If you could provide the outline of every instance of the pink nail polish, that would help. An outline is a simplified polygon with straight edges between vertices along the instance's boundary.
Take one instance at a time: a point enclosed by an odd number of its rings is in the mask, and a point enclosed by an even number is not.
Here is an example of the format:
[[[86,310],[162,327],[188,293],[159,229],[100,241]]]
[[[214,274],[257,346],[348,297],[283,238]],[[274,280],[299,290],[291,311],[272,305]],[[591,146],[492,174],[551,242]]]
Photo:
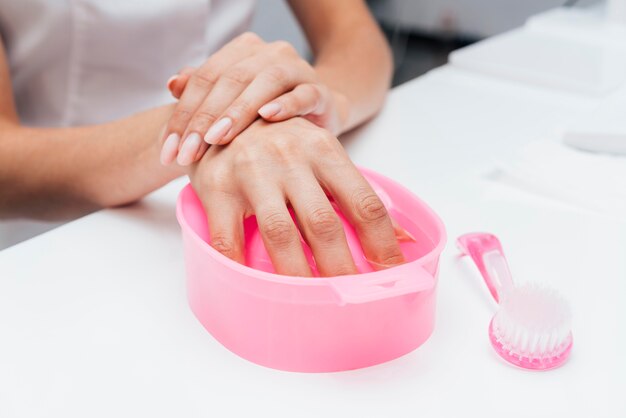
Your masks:
[[[259,114],[264,118],[270,118],[274,116],[279,113],[282,109],[281,103],[273,102],[265,105],[261,107],[258,111]]]
[[[231,118],[227,117],[224,117],[212,125],[204,137],[204,141],[210,144],[218,144],[222,138],[231,128],[233,123]]]
[[[199,134],[194,132],[187,136],[182,146],[178,155],[177,161],[180,166],[186,166],[194,162],[195,157],[201,144],[201,138]]]
[[[175,160],[177,155],[180,138],[178,134],[172,132],[166,139],[163,144],[161,152],[160,157],[161,164],[165,165],[169,165]]]

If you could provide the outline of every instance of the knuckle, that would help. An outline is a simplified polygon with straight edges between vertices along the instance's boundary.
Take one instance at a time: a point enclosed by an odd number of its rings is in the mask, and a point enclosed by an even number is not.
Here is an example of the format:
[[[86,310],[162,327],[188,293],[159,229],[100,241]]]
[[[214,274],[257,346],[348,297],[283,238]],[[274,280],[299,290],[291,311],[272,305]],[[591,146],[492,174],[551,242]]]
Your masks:
[[[297,69],[298,73],[298,79],[303,83],[313,83],[318,79],[317,74],[315,70],[307,61],[303,59],[299,56],[295,56],[291,61],[291,66]]]
[[[236,169],[237,172],[252,172],[254,166],[258,165],[260,159],[260,155],[249,147],[244,147],[235,154],[233,158],[233,165]]]
[[[298,162],[296,157],[298,156],[301,151],[301,147],[298,137],[284,132],[282,135],[277,135],[271,138],[270,140],[273,147],[274,154],[284,165],[291,165]]]
[[[381,266],[390,267],[401,264],[405,261],[403,255],[396,244],[383,249],[377,256],[373,257],[375,262]]]
[[[288,245],[293,241],[294,233],[294,227],[292,219],[281,213],[276,212],[266,216],[261,224],[261,231],[268,241],[275,246],[279,247]]]
[[[246,44],[257,44],[263,42],[261,38],[255,33],[253,32],[247,31],[238,36],[237,39],[239,41]]]
[[[214,85],[218,81],[219,75],[213,72],[204,70],[206,71],[199,70],[192,74],[189,80],[189,83],[198,88],[207,89]]]
[[[193,114],[193,112],[188,109],[184,108],[181,108],[177,107],[174,111],[171,118],[172,122],[173,125],[177,125],[183,123],[185,123],[192,118]],[[176,126],[179,127],[181,126]]]
[[[340,276],[351,275],[356,273],[356,270],[354,264],[350,263],[346,263],[337,266],[332,269],[332,276]]]
[[[227,113],[229,117],[234,120],[240,120],[247,116],[252,115],[256,116],[256,113],[252,107],[250,103],[244,100],[239,100],[232,104],[228,110]]]
[[[307,222],[311,233],[316,236],[327,240],[331,240],[339,238],[342,232],[342,226],[336,214],[332,209],[323,208],[319,208],[314,210],[309,214]]]
[[[379,197],[373,191],[365,189],[360,189],[354,193],[352,201],[357,215],[362,221],[370,223],[380,221],[387,217],[387,210]]]
[[[310,140],[316,149],[321,153],[325,155],[333,155],[337,154],[338,150],[338,141],[331,133],[324,129],[318,128],[313,131],[310,136]]]
[[[253,76],[252,72],[247,69],[248,68],[242,67],[234,67],[228,70],[223,76],[223,78],[232,83],[237,85],[248,84],[252,80]]]
[[[276,65],[272,66],[265,70],[265,76],[271,83],[280,85],[284,85],[288,84],[289,78],[289,70],[283,66]]]
[[[288,42],[283,40],[279,40],[272,43],[272,48],[273,46],[274,50],[280,54],[292,55],[297,53],[295,49],[292,45],[292,44]]]
[[[326,144],[330,145],[336,143],[336,138],[328,131],[322,128],[316,126],[312,128],[311,136],[313,141],[321,145]]]
[[[217,116],[215,113],[208,109],[199,109],[193,116],[191,123],[193,128],[201,130],[206,129],[212,122],[216,120]]]
[[[303,93],[310,97],[315,103],[317,103],[321,100],[322,96],[322,92],[320,90],[316,85],[310,84],[303,84],[299,86],[299,87]]]
[[[216,235],[211,237],[211,246],[219,252],[227,257],[232,258],[236,255],[237,250],[235,244],[232,240],[221,234]]]
[[[228,172],[218,164],[211,162],[208,165],[208,170],[205,171],[202,176],[202,181],[205,189],[214,193],[217,191],[220,191],[230,186],[230,182],[228,180]]]
[[[382,265],[392,266],[400,264],[404,262],[404,258],[402,254],[394,249],[389,254],[385,255],[381,261]]]

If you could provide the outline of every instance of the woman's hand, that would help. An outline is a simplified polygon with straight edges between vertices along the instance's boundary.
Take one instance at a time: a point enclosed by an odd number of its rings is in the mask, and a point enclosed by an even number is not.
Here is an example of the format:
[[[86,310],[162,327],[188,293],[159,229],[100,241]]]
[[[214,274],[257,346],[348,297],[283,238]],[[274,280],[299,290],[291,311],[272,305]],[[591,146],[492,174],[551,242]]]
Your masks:
[[[374,265],[389,267],[404,262],[392,223],[382,202],[350,160],[338,140],[327,131],[302,118],[293,118],[279,123],[255,122],[227,146],[211,147],[199,163],[192,165],[190,175],[193,185],[207,213],[212,246],[223,254],[239,262],[244,263],[244,237],[243,222],[246,217],[255,214],[265,246],[278,273],[287,275],[308,276],[312,274],[302,248],[298,229],[312,250],[320,273],[325,276],[357,273],[346,239],[342,225],[329,200],[328,194],[335,200],[348,220],[354,226],[366,256]],[[287,206],[294,209],[299,227],[292,220]]]
[[[317,125],[337,134],[342,130],[342,126],[347,118],[348,108],[347,99],[342,95],[331,90],[320,82],[314,69],[302,59],[291,45],[285,42],[264,43],[256,34],[246,33],[233,40],[212,56],[199,68],[186,68],[168,81],[168,86],[174,97],[179,98],[173,114],[166,127],[161,157],[162,163],[168,164],[176,160],[181,165],[188,165],[200,159],[210,144],[227,144],[259,117],[271,122],[282,121],[295,116],[303,116]]]

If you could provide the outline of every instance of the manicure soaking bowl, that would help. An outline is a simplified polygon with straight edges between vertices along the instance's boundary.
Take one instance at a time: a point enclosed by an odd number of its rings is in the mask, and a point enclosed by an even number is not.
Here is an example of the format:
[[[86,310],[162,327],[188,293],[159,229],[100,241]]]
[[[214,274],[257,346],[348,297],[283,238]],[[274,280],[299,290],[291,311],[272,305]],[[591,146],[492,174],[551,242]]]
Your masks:
[[[182,229],[189,304],[194,314],[206,329],[225,347],[242,357],[255,363],[277,369],[302,372],[329,372],[355,369],[389,361],[412,351],[421,345],[431,334],[434,326],[435,300],[439,257],[446,241],[443,224],[433,211],[409,191],[391,180],[363,168],[363,174],[374,188],[396,222],[415,238],[415,242],[402,242],[401,247],[407,263],[385,270],[373,271],[365,259],[353,229],[340,214],[352,254],[360,274],[347,276],[303,278],[275,274],[262,242],[254,217],[245,221],[246,251],[246,265],[239,264],[223,256],[208,244],[210,235],[204,210],[192,187],[188,185],[180,193],[177,206],[177,216]],[[312,269],[316,272],[314,260],[303,242]]]

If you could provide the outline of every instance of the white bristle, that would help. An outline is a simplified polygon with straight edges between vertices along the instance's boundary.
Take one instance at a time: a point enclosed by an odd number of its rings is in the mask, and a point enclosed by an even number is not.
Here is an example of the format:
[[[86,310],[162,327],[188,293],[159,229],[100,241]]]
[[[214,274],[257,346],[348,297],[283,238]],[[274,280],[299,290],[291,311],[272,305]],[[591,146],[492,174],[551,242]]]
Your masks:
[[[526,284],[513,289],[504,296],[500,303],[500,309],[493,319],[493,333],[497,340],[507,351],[517,356],[532,359],[540,359],[560,354],[558,350],[563,350],[570,337],[571,323],[571,312],[568,304],[555,290],[535,284]]]

